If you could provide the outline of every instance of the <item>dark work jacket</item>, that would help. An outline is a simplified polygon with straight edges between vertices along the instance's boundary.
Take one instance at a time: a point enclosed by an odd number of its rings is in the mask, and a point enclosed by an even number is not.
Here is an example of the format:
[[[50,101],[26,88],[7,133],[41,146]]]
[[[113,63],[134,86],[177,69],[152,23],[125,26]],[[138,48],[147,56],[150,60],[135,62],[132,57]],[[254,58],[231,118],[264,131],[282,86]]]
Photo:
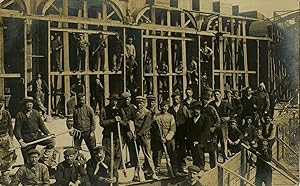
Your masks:
[[[180,104],[178,112],[176,113],[174,109],[174,106],[171,106],[168,111],[169,113],[173,115],[175,119],[176,125],[178,127],[184,126],[184,123],[185,125],[187,119],[191,117],[190,113],[187,107],[182,104]]]
[[[24,112],[19,112],[16,117],[15,125],[14,130],[14,134],[18,141],[24,138],[24,141],[27,142],[31,141],[37,134],[41,132],[46,135],[50,134],[49,130],[46,127],[44,123],[39,112],[33,109],[32,112],[28,118]]]
[[[34,94],[36,93],[37,89],[37,82],[36,84],[37,78],[36,78],[32,80],[28,83],[28,86],[32,85],[32,90]],[[42,83],[41,87],[42,85],[42,92],[44,93],[48,93],[49,89],[46,82],[44,81],[46,80],[41,79]]]
[[[74,125],[73,127],[81,131],[82,132],[91,132],[95,131],[95,117],[93,109],[89,106],[85,104],[81,105],[83,106],[76,105],[73,111],[73,115]]]
[[[237,114],[238,117],[240,117],[243,111],[243,106],[240,100],[236,98],[232,98],[231,103],[227,100],[226,101],[233,106],[234,109],[233,110],[232,115]]]
[[[86,171],[81,164],[79,164],[76,160],[71,167],[64,161],[60,163],[59,163],[57,167],[56,175],[55,176],[57,185],[66,186],[71,182],[75,183],[78,179],[83,185],[89,181],[89,179]]]
[[[97,173],[95,175],[94,173],[98,162],[93,158],[89,159],[87,162],[87,166],[86,168],[88,176],[92,186],[109,186],[110,184],[108,183],[99,181],[98,179],[100,176],[106,178],[110,178],[110,159],[109,159],[105,157],[105,160],[104,158],[103,162],[106,166],[107,164],[107,168],[101,164],[99,165],[99,169]],[[118,178],[118,173],[116,169],[114,169],[113,172],[114,177]],[[113,185],[117,185],[119,184],[115,184]]]
[[[9,112],[5,110],[1,110],[0,113],[1,111],[0,126],[0,135],[6,134],[6,133],[10,135],[12,138],[13,134],[13,128],[12,123],[11,116]]]
[[[136,106],[132,104],[126,105],[127,104],[122,104],[121,107],[124,111],[126,116],[127,120],[131,120],[133,121],[135,117],[135,115],[137,111],[137,110]]]
[[[122,127],[127,125],[126,123],[127,119],[125,113],[123,109],[117,106],[116,109],[113,109],[111,104],[109,104],[109,105],[103,108],[102,108],[101,112],[100,121],[100,126],[104,127],[103,134],[104,137],[108,137],[110,136],[110,132],[114,132],[114,134],[118,134],[117,129],[117,123],[115,119],[115,116],[120,116],[122,121],[120,122],[121,128],[121,132],[122,132],[124,127]],[[114,138],[118,138],[118,135],[114,135]]]
[[[239,139],[241,140],[243,136],[242,132],[237,128],[232,128],[230,127],[228,131],[228,137],[232,142],[233,140],[233,142],[238,140]]]
[[[196,123],[194,122],[194,118],[192,117],[187,120],[186,126],[187,128],[186,133],[188,134],[187,137],[189,142],[192,143],[195,141],[196,141],[200,143],[204,143],[210,140],[211,140],[210,128],[212,124],[210,118],[207,116],[203,115],[202,114]]]
[[[234,109],[232,105],[231,104],[224,100],[222,100],[220,106],[219,104],[219,108],[216,104],[215,101],[213,101],[209,104],[211,105],[216,109],[219,115],[219,117],[225,117],[232,116],[234,113]]]
[[[266,92],[262,91],[258,91],[254,94],[257,98],[257,109],[261,112],[265,112],[265,111],[269,112],[270,108],[270,101],[269,94]]]
[[[191,103],[188,103],[187,101],[188,99],[187,98],[183,100],[182,103],[184,105],[188,108],[191,113],[191,105],[198,100],[194,99],[193,97]]]
[[[242,102],[243,108],[242,117],[244,118],[246,116],[251,116],[253,117],[256,110],[256,108],[254,108],[254,105],[256,105],[257,99],[255,96],[253,96],[249,99],[245,96],[244,95],[241,99],[241,104]]]
[[[121,39],[116,39],[114,42],[114,50],[116,54],[122,54],[123,52],[123,43]]]

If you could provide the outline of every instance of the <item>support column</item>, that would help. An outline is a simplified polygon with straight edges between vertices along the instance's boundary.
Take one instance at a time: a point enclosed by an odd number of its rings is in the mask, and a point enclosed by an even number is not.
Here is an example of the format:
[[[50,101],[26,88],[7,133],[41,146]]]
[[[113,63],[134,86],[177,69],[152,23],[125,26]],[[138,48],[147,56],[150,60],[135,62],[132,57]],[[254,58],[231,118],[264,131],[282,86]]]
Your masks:
[[[232,68],[233,72],[232,74],[233,84],[233,88],[236,89],[237,89],[236,73],[235,70],[236,72],[236,64],[235,60],[236,62],[235,46],[235,38],[231,38],[231,56]],[[234,35],[235,28],[234,25],[235,21],[232,17],[230,21],[231,30],[230,28],[231,32],[231,35]]]
[[[257,71],[256,69],[257,73],[256,71],[257,75],[257,83],[256,87],[258,87],[260,81],[259,76],[260,78],[260,42],[261,41],[257,40],[257,57],[256,55],[257,59]]]
[[[24,69],[25,91],[25,96],[27,96],[27,92],[28,90],[32,90],[32,88],[28,89],[27,83],[28,84],[32,79],[32,35],[31,31],[32,27],[32,20],[26,19],[24,22],[24,60],[25,58],[24,65]]]
[[[247,50],[247,39],[245,38],[246,34],[246,21],[242,21],[242,26],[243,38],[244,36],[243,41],[243,49],[244,59],[244,63],[245,79],[245,86],[248,87],[249,85],[249,80],[248,65]]]
[[[152,85],[153,91],[152,89],[153,94],[156,98],[156,104],[155,106],[158,111],[158,80],[156,66],[157,68],[157,39],[152,38],[151,40],[152,42],[152,55],[153,75]],[[151,19],[152,23],[155,23],[156,21],[156,13],[155,8],[152,8],[151,11]],[[152,31],[152,35],[156,35],[156,31]]]
[[[47,78],[49,91],[48,98],[48,114],[51,118],[52,110],[51,104],[52,102],[52,96],[51,91],[52,93],[51,78],[51,74],[50,76],[51,72],[51,32],[50,27],[51,29],[50,21],[48,21],[48,25],[47,30],[48,28],[47,37],[47,41],[48,41],[47,45],[48,51],[47,49],[48,53],[48,58],[47,63],[48,73]],[[52,79],[55,80],[55,78]],[[55,86],[54,87],[55,89]]]
[[[86,92],[85,91],[86,98],[86,102],[89,106],[90,104],[90,86],[90,76],[88,75],[84,75]],[[85,62],[85,72],[89,71],[89,45],[86,49]],[[88,4],[87,0],[84,0],[83,5],[83,17],[86,18],[88,17]],[[88,42],[89,38],[89,36],[86,32],[85,34],[85,38]],[[88,25],[85,24],[83,27],[85,28],[83,29],[88,29]]]
[[[109,90],[109,73],[108,73],[104,73],[104,101],[104,105],[107,105],[109,101],[105,98],[108,98],[110,93]],[[109,71],[108,58],[108,49],[109,47],[108,38],[106,38],[107,47],[104,49],[105,53],[105,64],[106,70],[107,72]],[[102,17],[105,21],[107,18],[107,6],[106,2],[102,2]],[[103,26],[103,31],[105,31],[107,30],[107,26]]]
[[[173,78],[172,74],[171,76],[173,67],[172,60],[172,52],[171,39],[168,38],[168,43],[167,41],[168,47],[168,64],[169,70],[168,74],[169,73],[168,77],[169,81],[169,98],[171,98],[171,97],[173,93]],[[170,10],[167,10],[167,26],[171,26],[171,14]],[[168,32],[168,36],[171,36],[171,32]],[[172,105],[172,99],[170,99],[170,104]]]
[[[220,89],[222,93],[224,90],[224,73],[222,72],[224,67],[223,65],[224,63],[224,40],[223,36],[219,36],[219,64],[220,72],[219,76],[220,80]],[[218,21],[218,29],[220,33],[222,30],[222,18],[223,17],[219,16]]]
[[[183,95],[184,99],[186,96],[186,91],[185,91],[187,87],[187,80],[186,76],[187,72],[187,67],[186,50],[186,42],[187,42],[186,40],[182,40],[182,63],[184,68],[183,69],[182,75]],[[184,12],[181,12],[181,26],[183,29],[185,22],[185,16]],[[186,34],[184,33],[182,33],[182,38],[185,38],[186,36]],[[200,79],[199,77],[198,79]]]
[[[63,45],[64,43],[63,52],[64,56],[63,54],[64,71],[69,73],[70,71],[69,51],[69,33],[67,32],[63,32]],[[71,90],[70,83],[70,76],[64,76],[64,84],[65,102],[65,112],[67,115],[67,102],[70,98],[71,97],[70,88]],[[69,0],[64,0],[63,3],[63,14],[64,16],[68,16]],[[63,26],[67,28],[68,27],[68,23],[63,23]]]
[[[3,19],[4,18],[0,17],[0,26],[1,24],[0,29],[0,72],[1,74],[5,74],[4,56],[4,36],[3,38],[4,32]],[[4,80],[5,80],[4,78],[0,78],[0,94],[3,95],[5,94],[4,87]]]

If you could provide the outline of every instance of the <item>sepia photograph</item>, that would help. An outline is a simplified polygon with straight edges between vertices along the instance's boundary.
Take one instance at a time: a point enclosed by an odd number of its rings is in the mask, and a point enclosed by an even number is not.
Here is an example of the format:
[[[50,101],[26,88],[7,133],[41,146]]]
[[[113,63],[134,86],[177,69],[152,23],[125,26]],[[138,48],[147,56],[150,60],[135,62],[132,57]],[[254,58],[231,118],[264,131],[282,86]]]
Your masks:
[[[299,186],[300,182],[299,73],[300,0],[0,0],[0,186],[199,186]]]

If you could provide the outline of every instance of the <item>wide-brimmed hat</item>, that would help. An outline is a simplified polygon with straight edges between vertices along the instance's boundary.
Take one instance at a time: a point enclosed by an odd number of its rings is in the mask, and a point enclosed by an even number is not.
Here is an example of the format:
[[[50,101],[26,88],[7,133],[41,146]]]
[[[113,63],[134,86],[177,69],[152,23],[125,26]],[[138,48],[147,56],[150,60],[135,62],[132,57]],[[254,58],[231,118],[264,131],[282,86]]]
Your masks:
[[[109,95],[111,96],[107,99],[112,100],[119,100],[120,98],[119,94],[117,93],[113,93]]]

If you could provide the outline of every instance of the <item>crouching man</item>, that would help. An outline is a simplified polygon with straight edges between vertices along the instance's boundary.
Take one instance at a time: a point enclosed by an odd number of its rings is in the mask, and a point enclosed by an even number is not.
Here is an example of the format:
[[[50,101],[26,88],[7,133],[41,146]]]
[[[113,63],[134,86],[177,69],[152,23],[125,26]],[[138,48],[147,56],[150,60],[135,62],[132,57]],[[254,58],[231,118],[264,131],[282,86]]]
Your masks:
[[[50,186],[50,181],[49,174],[47,166],[43,164],[38,162],[40,153],[36,149],[32,149],[27,152],[28,158],[28,162],[24,165],[20,167],[14,176],[10,185],[11,186],[18,186],[20,183],[25,186],[28,185],[37,185]]]
[[[64,151],[64,157],[66,159],[62,162],[58,164],[56,174],[55,176],[56,180],[56,185],[59,186],[79,186],[77,185],[85,186],[89,186],[91,185],[86,171],[81,164],[79,164],[76,160],[75,162],[75,157],[76,151],[72,149],[68,149]]]
[[[93,154],[90,160],[88,160],[86,169],[92,186],[100,186],[98,185],[105,186],[109,186],[112,182],[112,184],[117,185],[118,175],[118,173],[116,169],[112,170],[110,169],[110,162],[111,160],[105,156],[105,152],[104,147],[100,146],[93,148]],[[113,178],[111,179],[110,175],[111,171],[113,171]]]
[[[194,165],[188,167],[188,175],[186,181],[185,181],[181,183],[177,185],[179,186],[202,186],[202,185],[199,180],[201,176],[201,170],[198,166]]]

